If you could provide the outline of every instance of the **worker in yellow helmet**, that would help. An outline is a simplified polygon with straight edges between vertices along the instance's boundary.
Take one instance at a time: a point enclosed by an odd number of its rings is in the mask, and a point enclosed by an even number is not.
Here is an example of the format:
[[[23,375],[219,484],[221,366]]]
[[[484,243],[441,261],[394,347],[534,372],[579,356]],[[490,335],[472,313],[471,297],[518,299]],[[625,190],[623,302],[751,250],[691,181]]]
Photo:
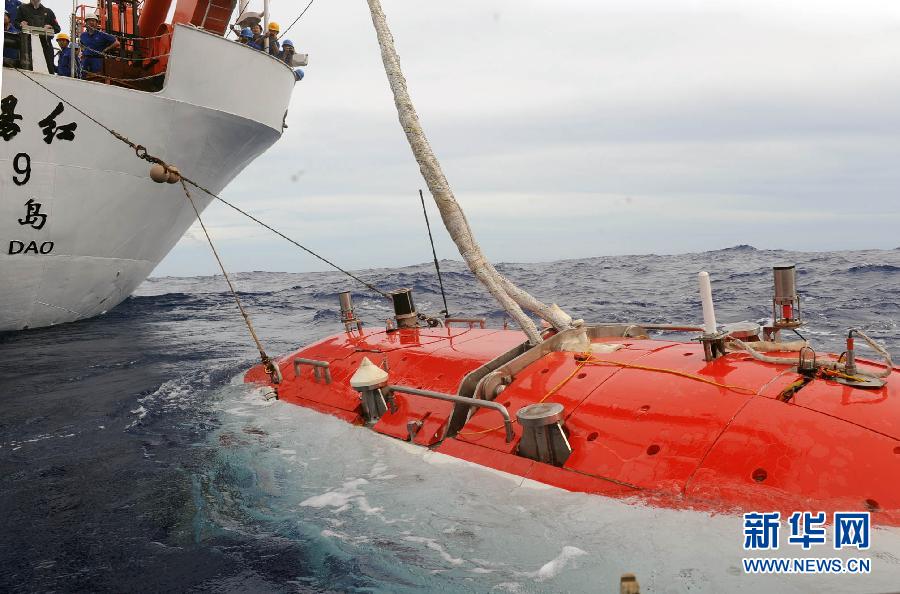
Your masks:
[[[70,38],[68,34],[64,33],[60,33],[56,36],[56,40],[60,48],[56,70],[56,75],[68,77],[72,75],[72,49],[70,45]],[[75,63],[75,77],[80,79],[82,73],[80,61],[76,58]]]
[[[268,53],[276,57],[280,54],[280,45],[278,41],[280,31],[280,27],[278,23],[273,21],[268,24],[267,30],[263,44],[263,48],[266,49],[266,42],[268,45]]]

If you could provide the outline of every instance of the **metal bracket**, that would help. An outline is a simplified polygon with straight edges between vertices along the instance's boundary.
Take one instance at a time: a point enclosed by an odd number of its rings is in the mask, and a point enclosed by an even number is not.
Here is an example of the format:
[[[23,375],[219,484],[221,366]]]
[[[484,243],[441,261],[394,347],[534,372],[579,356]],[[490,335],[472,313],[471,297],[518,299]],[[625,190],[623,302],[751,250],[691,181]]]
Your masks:
[[[712,361],[717,358],[726,354],[725,344],[725,340],[730,334],[726,331],[713,334],[704,334],[694,339],[702,343],[704,350],[704,356],[706,361]]]
[[[506,431],[506,442],[511,443],[514,437],[514,433],[510,416],[508,410],[500,403],[461,396],[394,385],[388,385],[385,390],[388,394],[399,393],[420,396],[428,398],[464,404],[480,408],[485,408],[494,410],[500,413],[504,419],[504,424]]]
[[[485,329],[486,319],[484,318],[448,318],[443,321],[445,326],[446,327],[450,328],[452,323],[467,324],[470,329],[475,327],[477,324],[481,329]]]
[[[417,434],[424,424],[424,422],[420,419],[418,420],[411,420],[407,422],[408,441],[413,442]]]
[[[313,366],[314,380],[317,384],[323,376],[322,370],[324,369],[324,377],[326,385],[331,383],[332,379],[330,369],[330,363],[326,361],[315,360],[313,359],[295,358],[293,362],[295,377],[299,377],[300,373],[300,369],[302,365]]]

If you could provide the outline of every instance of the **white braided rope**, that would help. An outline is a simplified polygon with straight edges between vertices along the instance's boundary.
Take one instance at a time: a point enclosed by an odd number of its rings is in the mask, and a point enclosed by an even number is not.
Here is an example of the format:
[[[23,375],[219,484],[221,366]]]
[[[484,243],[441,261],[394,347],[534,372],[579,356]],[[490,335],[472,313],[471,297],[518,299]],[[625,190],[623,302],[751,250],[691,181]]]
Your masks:
[[[427,186],[435,201],[445,226],[463,258],[473,273],[529,337],[530,342],[536,344],[542,341],[539,331],[531,318],[523,311],[524,307],[535,313],[560,330],[567,328],[569,324],[565,314],[560,315],[538,300],[506,279],[488,262],[476,241],[463,211],[455,197],[422,128],[412,103],[391,34],[379,0],[367,0],[378,39],[385,70],[394,98],[400,122]]]
[[[867,342],[870,347],[882,356],[885,361],[886,368],[884,371],[874,374],[876,377],[885,378],[889,376],[893,369],[893,365],[891,357],[887,350],[873,340],[861,330],[857,328],[852,329],[852,331],[860,336]]]

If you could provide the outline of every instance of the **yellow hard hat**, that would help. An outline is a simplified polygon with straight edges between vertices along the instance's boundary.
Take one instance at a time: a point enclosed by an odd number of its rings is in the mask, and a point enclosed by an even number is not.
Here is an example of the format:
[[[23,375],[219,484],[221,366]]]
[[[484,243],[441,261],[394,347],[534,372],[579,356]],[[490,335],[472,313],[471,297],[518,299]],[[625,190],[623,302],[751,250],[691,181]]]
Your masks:
[[[280,27],[278,23],[273,21],[274,22],[270,22],[268,26],[268,30],[278,32],[280,31]]]
[[[67,33],[61,33],[56,36],[56,40],[59,41],[63,40],[70,41],[70,37]]]

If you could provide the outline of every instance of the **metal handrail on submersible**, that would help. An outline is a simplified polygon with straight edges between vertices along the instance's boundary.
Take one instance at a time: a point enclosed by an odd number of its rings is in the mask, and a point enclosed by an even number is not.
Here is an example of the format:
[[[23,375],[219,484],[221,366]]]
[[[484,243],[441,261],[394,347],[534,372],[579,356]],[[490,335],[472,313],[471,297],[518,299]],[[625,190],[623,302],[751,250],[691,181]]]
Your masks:
[[[496,402],[456,395],[395,385],[388,385],[386,388],[389,394],[394,392],[425,397],[428,398],[447,401],[477,407],[495,410],[503,416],[506,433],[506,443],[512,442],[514,435],[511,418],[507,409],[501,404]]]

